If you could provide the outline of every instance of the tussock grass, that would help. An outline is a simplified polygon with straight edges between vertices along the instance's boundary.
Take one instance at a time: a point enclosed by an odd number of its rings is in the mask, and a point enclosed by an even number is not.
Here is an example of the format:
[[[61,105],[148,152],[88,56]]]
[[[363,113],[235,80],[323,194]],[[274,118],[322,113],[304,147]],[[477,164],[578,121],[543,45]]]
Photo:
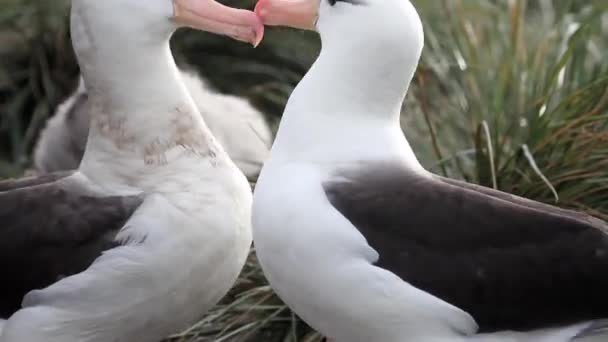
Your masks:
[[[435,172],[496,188],[560,206],[579,209],[608,220],[608,65],[605,55],[608,45],[608,3],[602,0],[512,0],[415,0],[425,25],[426,45],[421,64],[404,107],[402,122],[411,143],[425,165]],[[75,84],[77,70],[68,40],[65,1],[8,0],[0,5],[0,177],[19,174],[28,164],[32,144],[42,124],[54,107]],[[276,122],[290,92],[311,63],[320,45],[315,34],[272,28],[261,47],[254,50],[244,45],[207,34],[183,30],[176,35],[173,44],[178,60],[200,68],[221,91],[247,96]],[[296,342],[321,341],[320,337],[293,315],[272,292],[252,254],[242,275],[230,295],[198,324],[167,341],[257,341]],[[232,4],[251,6],[253,1],[233,0]]]
[[[434,144],[417,138],[416,143],[431,146],[435,161],[429,163],[434,171],[559,205],[588,211],[605,218],[608,211],[607,154],[608,63],[602,53],[608,46],[606,26],[608,3],[597,1],[582,2],[572,1],[529,1],[532,6],[522,1],[486,3],[477,6],[465,1],[445,1],[443,12],[435,11],[427,21],[427,43],[423,64],[414,88],[413,111],[426,119],[425,124]]]
[[[77,68],[67,33],[66,2],[61,0],[48,1],[26,0],[7,0],[0,3],[0,177],[14,176],[20,174],[29,162],[29,156],[38,134],[46,119],[65,94],[73,86]]]

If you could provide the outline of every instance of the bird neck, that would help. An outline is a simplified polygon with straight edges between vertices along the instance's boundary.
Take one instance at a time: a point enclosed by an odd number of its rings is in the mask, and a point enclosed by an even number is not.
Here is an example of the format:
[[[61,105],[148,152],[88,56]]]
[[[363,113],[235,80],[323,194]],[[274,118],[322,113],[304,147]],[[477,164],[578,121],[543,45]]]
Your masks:
[[[165,40],[128,42],[122,38],[93,41],[89,38],[77,33],[79,39],[76,50],[84,80],[89,96],[88,102],[91,119],[88,142],[83,160],[83,166],[90,160],[95,165],[99,164],[99,157],[103,155],[117,159],[133,161],[145,166],[166,165],[186,152],[203,157],[214,156],[218,148],[212,135],[202,119],[180,76],[169,47],[169,36]]]
[[[273,157],[283,157],[293,159],[314,158],[355,158],[370,159],[377,155],[378,149],[390,153],[409,148],[400,127],[400,113],[404,98],[415,70],[416,60],[409,65],[402,60],[396,60],[391,56],[384,56],[378,51],[362,51],[358,45],[337,41],[338,37],[323,36],[323,48],[317,60],[293,92],[287,104],[272,152]],[[353,151],[353,156],[346,155],[346,150]]]

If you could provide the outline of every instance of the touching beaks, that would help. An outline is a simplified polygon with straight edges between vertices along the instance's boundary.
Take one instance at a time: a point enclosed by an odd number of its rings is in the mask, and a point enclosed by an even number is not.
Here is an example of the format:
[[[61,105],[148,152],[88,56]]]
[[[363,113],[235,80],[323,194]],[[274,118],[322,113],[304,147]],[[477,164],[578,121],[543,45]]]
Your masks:
[[[257,4],[254,11],[262,20],[265,25],[274,26],[285,26],[302,29],[314,30],[318,16],[320,0],[260,0]]]
[[[264,25],[261,20],[254,12],[246,10],[232,8],[221,4],[213,0],[173,0],[174,14],[174,20],[179,24],[217,34],[225,35],[237,40],[251,43],[255,47],[260,43],[264,35]]]

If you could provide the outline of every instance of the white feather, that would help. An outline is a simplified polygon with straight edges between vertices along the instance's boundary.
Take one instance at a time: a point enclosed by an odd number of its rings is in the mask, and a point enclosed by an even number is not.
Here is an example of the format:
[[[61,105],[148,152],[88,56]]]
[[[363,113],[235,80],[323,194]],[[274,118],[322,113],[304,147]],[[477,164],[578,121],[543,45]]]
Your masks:
[[[262,113],[254,108],[246,99],[231,95],[222,94],[212,89],[203,78],[199,77],[193,72],[181,70],[180,75],[194,102],[211,131],[235,163],[247,177],[257,176],[262,165],[267,157],[272,139],[272,133]],[[86,142],[88,133],[90,116],[95,115],[87,104],[87,93],[82,79],[80,79],[79,86],[57,109],[55,113],[47,122],[46,126],[41,133],[34,150],[34,168],[41,173],[75,169],[79,165]]]

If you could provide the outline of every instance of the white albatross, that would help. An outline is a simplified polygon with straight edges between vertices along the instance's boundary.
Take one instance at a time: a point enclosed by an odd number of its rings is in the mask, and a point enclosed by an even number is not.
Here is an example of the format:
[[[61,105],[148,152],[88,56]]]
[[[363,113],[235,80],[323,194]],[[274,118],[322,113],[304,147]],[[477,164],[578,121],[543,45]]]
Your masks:
[[[245,262],[251,243],[250,211],[251,189],[246,179],[215,140],[203,121],[181,80],[169,48],[169,38],[179,26],[186,25],[257,44],[263,35],[263,27],[258,17],[250,11],[232,9],[210,0],[73,0],[70,32],[88,90],[90,106],[95,107],[83,160],[77,172],[45,175],[39,177],[0,182],[0,268],[4,271],[0,289],[0,317],[5,318],[0,342],[108,342],[157,341],[194,323],[230,289]]]
[[[180,69],[182,80],[207,125],[220,144],[243,173],[250,179],[256,178],[268,154],[272,138],[272,133],[262,113],[254,108],[245,98],[220,93],[216,91],[194,72]],[[77,169],[80,163],[86,143],[90,118],[96,114],[89,112],[92,108],[87,105],[88,97],[84,81],[80,78],[78,88],[64,101],[58,106],[55,113],[47,122],[39,137],[34,150],[34,169],[39,173],[45,173]]]
[[[406,0],[260,0],[255,9],[265,23],[318,30],[323,44],[319,57],[290,97],[270,156],[261,173],[254,195],[253,229],[257,255],[272,288],[305,322],[336,342],[608,342],[608,224],[581,213],[564,210],[494,190],[433,175],[422,168],[399,127],[400,109],[423,48],[423,28],[414,6]]]

